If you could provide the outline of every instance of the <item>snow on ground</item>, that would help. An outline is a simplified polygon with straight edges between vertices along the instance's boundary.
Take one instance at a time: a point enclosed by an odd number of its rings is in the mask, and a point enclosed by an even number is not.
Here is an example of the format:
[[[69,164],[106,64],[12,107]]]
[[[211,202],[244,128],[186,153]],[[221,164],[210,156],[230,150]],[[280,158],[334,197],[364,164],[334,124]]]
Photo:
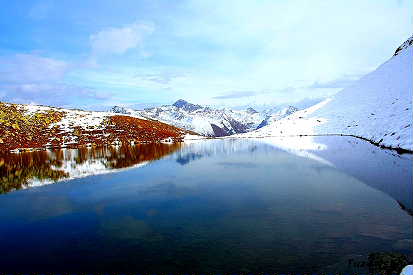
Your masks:
[[[82,110],[51,107],[39,105],[28,104],[26,105],[22,104],[23,109],[25,110],[25,114],[29,114],[28,115],[41,112],[53,111],[64,112],[65,114],[64,118],[60,122],[51,125],[51,127],[58,126],[64,132],[73,130],[74,127],[80,127],[84,129],[103,129],[103,123],[105,119],[111,116],[118,115],[118,113],[97,111],[88,111]],[[127,114],[128,116],[146,120],[147,119],[136,112],[132,112],[134,113]]]
[[[84,111],[70,110],[60,122],[56,123],[55,125],[59,126],[61,130],[66,131],[71,131],[75,127],[80,127],[85,129],[89,127],[93,127],[95,129],[103,129],[103,123],[104,119],[110,116],[110,113],[100,112],[94,112]]]
[[[341,91],[332,98],[324,101],[307,109],[299,111],[283,119],[274,122],[269,125],[250,133],[237,135],[241,137],[288,136],[307,135],[351,135],[364,138],[383,146],[395,148],[400,148],[413,151],[412,136],[412,117],[413,51],[413,45],[404,48],[389,60],[380,66],[376,70],[362,78],[354,85]]]
[[[29,104],[27,105],[22,104],[23,109],[27,115],[38,113],[44,113],[50,111],[64,112],[65,114],[64,118],[56,124],[52,124],[50,127],[59,126],[62,131],[67,131],[71,130],[75,127],[80,127],[85,129],[88,127],[98,128],[97,129],[101,128],[102,123],[106,117],[115,115],[114,113],[106,112],[88,111],[72,109],[68,109],[51,107],[46,106]]]

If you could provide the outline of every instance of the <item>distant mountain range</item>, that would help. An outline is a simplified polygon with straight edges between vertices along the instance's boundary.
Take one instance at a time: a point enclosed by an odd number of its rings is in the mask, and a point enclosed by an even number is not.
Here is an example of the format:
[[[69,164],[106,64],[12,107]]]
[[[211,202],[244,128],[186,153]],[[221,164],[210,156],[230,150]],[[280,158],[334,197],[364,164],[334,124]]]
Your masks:
[[[227,108],[219,109],[190,103],[182,99],[180,99],[173,104],[139,110],[128,109],[123,107],[115,106],[111,109],[111,112],[139,116],[160,121],[183,129],[193,131],[199,134],[213,137],[226,136],[239,133],[246,133],[260,128],[266,125],[270,122],[283,118],[299,110],[291,105],[285,108],[274,108],[259,112],[252,108],[248,108],[245,110],[232,110]]]

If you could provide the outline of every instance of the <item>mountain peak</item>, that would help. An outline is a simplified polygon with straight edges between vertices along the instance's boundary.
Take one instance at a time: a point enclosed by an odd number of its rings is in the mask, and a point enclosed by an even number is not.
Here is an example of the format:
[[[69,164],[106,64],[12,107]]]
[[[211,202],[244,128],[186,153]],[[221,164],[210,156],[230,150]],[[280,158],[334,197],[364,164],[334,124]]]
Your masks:
[[[176,107],[180,109],[182,109],[186,111],[191,112],[202,108],[202,106],[200,105],[190,103],[185,100],[181,99],[180,99],[176,101],[172,106]]]
[[[176,101],[172,106],[174,106],[178,108],[180,108],[188,104],[189,104],[186,100],[180,99]]]
[[[401,45],[397,48],[394,54],[394,56],[398,55],[399,53],[405,49],[409,48],[408,47],[413,45],[413,36],[412,36],[408,39]]]
[[[246,112],[250,114],[253,114],[258,113],[254,108],[250,107],[246,109]]]

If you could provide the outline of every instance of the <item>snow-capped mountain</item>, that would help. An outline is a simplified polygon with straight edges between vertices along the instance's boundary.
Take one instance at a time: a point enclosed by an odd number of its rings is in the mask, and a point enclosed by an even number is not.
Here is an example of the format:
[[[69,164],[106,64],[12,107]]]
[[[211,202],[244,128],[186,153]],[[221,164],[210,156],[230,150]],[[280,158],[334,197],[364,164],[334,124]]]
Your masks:
[[[153,108],[149,108],[142,110],[132,110],[117,106],[113,107],[111,111],[124,114],[137,115],[156,120],[169,124],[207,136],[215,136],[215,137],[232,135],[233,134],[250,132],[256,129],[266,121],[274,121],[282,118],[298,110],[292,106],[277,112],[269,110],[265,112],[258,112],[252,108],[248,108],[245,110],[217,109],[190,103],[181,99],[172,104]]]
[[[266,116],[266,117],[257,127],[257,129],[259,129],[270,124],[275,122],[276,121],[288,116],[298,111],[298,108],[297,108],[293,106],[289,106],[287,107],[282,109],[278,111],[273,112],[275,111],[273,109],[267,110],[263,112]]]
[[[237,133],[243,133],[255,130],[264,118],[263,115],[254,110],[240,111],[236,111],[228,109],[214,109],[210,107],[204,107],[200,105],[193,104],[181,99],[170,105],[147,109],[140,111],[140,115],[153,119],[159,120],[163,122],[207,136],[225,136]]]
[[[398,48],[393,56],[374,71],[366,75],[350,87],[344,89],[331,98],[325,100],[313,106],[271,123],[253,132],[242,135],[250,137],[276,136],[325,135],[349,135],[363,138],[382,146],[405,149],[413,152],[412,121],[413,115],[412,111],[413,69],[413,37],[411,37]]]

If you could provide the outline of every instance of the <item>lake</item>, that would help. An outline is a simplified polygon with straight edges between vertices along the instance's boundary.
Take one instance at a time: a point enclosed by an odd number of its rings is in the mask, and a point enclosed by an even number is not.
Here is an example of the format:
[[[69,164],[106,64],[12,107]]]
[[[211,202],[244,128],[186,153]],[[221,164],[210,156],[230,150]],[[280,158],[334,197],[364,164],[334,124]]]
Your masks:
[[[196,141],[180,144],[146,144],[124,147],[86,148],[75,150],[43,151],[0,156],[0,266],[2,271],[15,272],[79,271],[136,272],[157,274],[198,273],[319,272],[325,270],[352,270],[354,261],[364,262],[369,254],[383,251],[408,255],[412,254],[412,156],[381,149],[364,141],[346,137],[329,137],[307,138],[289,139],[229,139]]]

